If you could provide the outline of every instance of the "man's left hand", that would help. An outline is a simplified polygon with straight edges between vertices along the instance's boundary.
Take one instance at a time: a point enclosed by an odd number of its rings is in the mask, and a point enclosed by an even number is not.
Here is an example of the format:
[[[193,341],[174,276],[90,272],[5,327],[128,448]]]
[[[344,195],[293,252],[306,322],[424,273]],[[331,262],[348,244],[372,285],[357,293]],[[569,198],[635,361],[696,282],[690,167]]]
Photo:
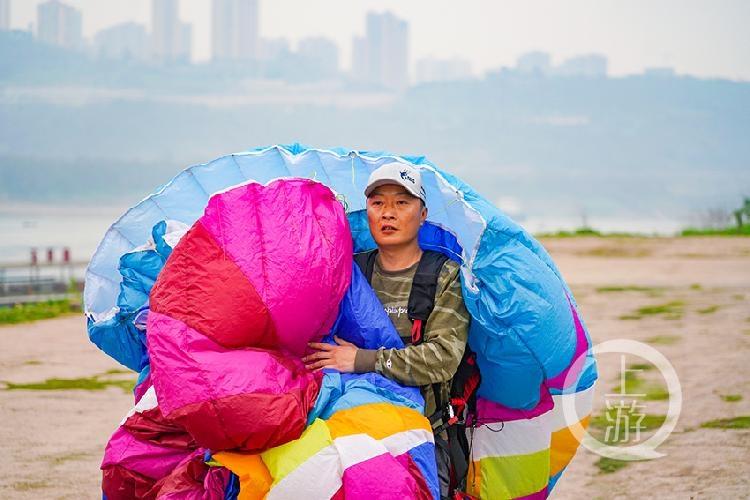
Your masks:
[[[302,358],[308,370],[317,370],[325,368],[332,368],[342,372],[353,372],[356,354],[358,348],[353,344],[334,336],[334,339],[337,345],[333,345],[325,343],[318,343],[312,342],[307,345],[315,351],[317,351]]]

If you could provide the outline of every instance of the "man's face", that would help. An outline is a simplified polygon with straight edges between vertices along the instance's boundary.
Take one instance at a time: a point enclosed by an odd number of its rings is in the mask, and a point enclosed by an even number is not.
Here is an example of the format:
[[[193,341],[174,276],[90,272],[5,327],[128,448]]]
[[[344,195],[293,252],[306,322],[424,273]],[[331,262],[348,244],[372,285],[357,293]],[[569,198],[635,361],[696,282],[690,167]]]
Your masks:
[[[420,199],[411,195],[403,186],[392,184],[377,187],[367,199],[367,211],[369,227],[376,244],[380,247],[394,247],[405,246],[416,240],[420,226],[427,216],[427,209],[423,207]]]

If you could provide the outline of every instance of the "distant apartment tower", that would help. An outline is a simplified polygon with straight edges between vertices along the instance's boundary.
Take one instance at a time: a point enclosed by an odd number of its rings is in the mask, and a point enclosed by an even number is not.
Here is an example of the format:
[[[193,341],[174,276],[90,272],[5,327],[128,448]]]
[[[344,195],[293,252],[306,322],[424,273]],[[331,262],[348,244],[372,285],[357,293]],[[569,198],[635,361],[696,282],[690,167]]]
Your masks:
[[[529,52],[522,55],[517,59],[516,70],[520,73],[534,75],[546,75],[550,73],[551,67],[551,59],[549,54],[544,52],[534,51],[536,52]]]
[[[37,36],[42,42],[70,49],[81,49],[83,40],[82,35],[82,15],[80,11],[56,0],[50,0],[37,6]]]
[[[268,61],[277,59],[291,53],[289,41],[284,38],[261,38],[259,44],[259,59]]]
[[[261,58],[261,42],[259,34],[259,0],[213,0],[212,7],[212,59],[217,61],[238,60],[255,60]]]
[[[148,56],[148,46],[149,38],[145,27],[136,23],[128,22],[116,25],[98,32],[95,37],[95,48],[99,57],[110,59],[146,60]]]
[[[152,55],[158,62],[189,61],[192,53],[192,27],[188,24],[181,22],[179,18],[179,0],[152,0],[152,31],[151,35],[152,45]]]
[[[338,72],[339,64],[339,50],[337,45],[334,41],[321,37],[312,37],[300,40],[298,47],[298,54],[311,63],[315,65],[317,71],[320,75],[329,76],[333,76]]]
[[[366,81],[368,76],[368,67],[367,40],[363,37],[354,37],[352,45],[352,53],[351,72],[354,79],[358,81]]]
[[[425,58],[417,61],[416,68],[416,81],[419,83],[424,83],[446,81],[454,81],[470,79],[472,75],[471,63],[467,60],[458,58],[450,59],[443,59]]]
[[[605,56],[597,54],[587,54],[574,57],[566,60],[555,70],[555,74],[562,76],[593,78],[603,78],[607,76],[608,66],[608,62]]]
[[[6,31],[10,30],[11,24],[10,15],[11,17],[11,0],[0,0],[0,31]]]
[[[402,90],[408,87],[409,81],[408,67],[409,27],[407,22],[399,19],[389,12],[381,14],[371,12],[367,14],[365,38],[355,38],[353,43],[352,62],[352,71],[355,79],[377,84],[395,90]]]

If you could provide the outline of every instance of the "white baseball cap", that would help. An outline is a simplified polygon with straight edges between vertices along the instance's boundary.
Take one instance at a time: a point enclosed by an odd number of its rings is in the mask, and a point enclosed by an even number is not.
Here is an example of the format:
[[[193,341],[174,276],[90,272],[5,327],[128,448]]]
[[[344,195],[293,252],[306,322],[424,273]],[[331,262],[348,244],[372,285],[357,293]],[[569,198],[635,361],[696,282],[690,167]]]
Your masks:
[[[369,197],[372,191],[377,187],[388,184],[397,184],[402,186],[412,195],[421,199],[426,205],[426,194],[422,185],[421,174],[419,170],[412,166],[404,163],[393,162],[382,165],[371,173],[364,193],[366,197]]]

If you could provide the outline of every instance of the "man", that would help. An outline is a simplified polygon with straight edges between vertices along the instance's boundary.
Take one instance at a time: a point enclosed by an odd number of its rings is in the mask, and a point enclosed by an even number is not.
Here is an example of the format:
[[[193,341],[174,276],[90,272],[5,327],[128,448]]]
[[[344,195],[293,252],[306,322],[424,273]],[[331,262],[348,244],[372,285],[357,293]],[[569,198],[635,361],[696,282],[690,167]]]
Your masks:
[[[457,263],[447,259],[437,273],[437,285],[434,296],[434,307],[423,325],[413,323],[408,314],[409,299],[414,278],[424,254],[418,243],[418,234],[427,217],[426,197],[419,170],[409,165],[398,163],[390,163],[380,167],[371,174],[365,191],[369,228],[377,247],[372,268],[371,284],[406,346],[402,349],[361,349],[336,337],[337,346],[311,342],[310,347],[317,351],[303,359],[310,369],[334,368],[342,372],[377,372],[404,385],[419,386],[425,401],[425,416],[441,416],[442,405],[449,401],[450,382],[456,372],[465,350],[470,317],[464,305]],[[444,446],[436,446],[438,467],[441,485],[441,496],[448,497],[448,454]]]

